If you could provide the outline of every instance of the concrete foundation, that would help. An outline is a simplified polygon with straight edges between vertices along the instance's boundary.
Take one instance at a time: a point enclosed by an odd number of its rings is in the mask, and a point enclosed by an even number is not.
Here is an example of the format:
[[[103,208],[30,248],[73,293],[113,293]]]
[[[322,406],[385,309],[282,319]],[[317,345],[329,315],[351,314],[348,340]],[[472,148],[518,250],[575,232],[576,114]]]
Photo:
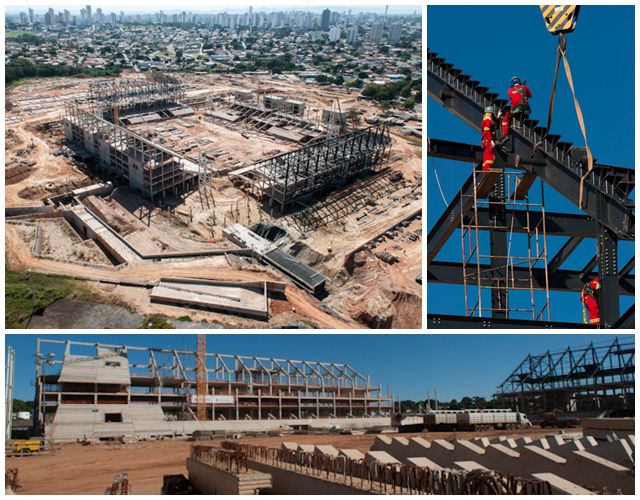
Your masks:
[[[188,457],[187,460],[187,467],[190,483],[199,491],[203,494],[214,495],[251,495],[258,494],[262,491],[269,490],[272,486],[271,476],[267,473],[251,470],[239,473],[231,473],[214,466],[200,462]]]

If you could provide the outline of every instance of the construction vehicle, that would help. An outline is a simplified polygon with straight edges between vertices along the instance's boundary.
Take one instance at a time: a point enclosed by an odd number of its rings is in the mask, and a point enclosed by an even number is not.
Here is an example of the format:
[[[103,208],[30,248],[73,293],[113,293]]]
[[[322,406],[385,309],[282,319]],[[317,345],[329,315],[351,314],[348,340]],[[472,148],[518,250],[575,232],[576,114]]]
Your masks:
[[[553,428],[570,428],[575,427],[581,423],[579,419],[565,415],[561,411],[556,410],[543,413],[537,423],[542,428],[550,427]]]
[[[29,439],[27,440],[16,440],[11,443],[11,447],[12,453],[17,454],[25,454],[38,453],[43,450],[43,445],[41,439]]]
[[[507,409],[489,409],[485,410],[453,410],[431,411],[424,416],[424,422],[425,428],[430,431],[459,430],[482,431],[493,429],[503,429],[507,430],[520,429],[531,427],[532,423],[528,419],[525,414]]]

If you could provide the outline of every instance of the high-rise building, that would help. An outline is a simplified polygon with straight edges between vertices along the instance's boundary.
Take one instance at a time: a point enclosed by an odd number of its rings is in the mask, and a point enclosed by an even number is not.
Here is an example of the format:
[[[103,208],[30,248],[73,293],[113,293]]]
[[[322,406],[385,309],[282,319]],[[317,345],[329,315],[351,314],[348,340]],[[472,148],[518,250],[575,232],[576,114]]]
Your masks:
[[[29,8],[28,11],[29,22],[30,24],[34,24],[35,20],[34,10],[31,8]]]
[[[110,22],[112,27],[116,27],[117,25],[117,18],[116,14],[112,12],[110,15]]]
[[[335,26],[330,29],[329,34],[329,41],[332,42],[336,42],[340,39],[341,35],[341,28]]]
[[[321,21],[320,26],[322,30],[328,30],[330,22],[331,12],[329,9],[326,9],[322,11],[321,17]]]
[[[70,25],[71,17],[70,11],[65,9],[64,12],[64,24],[68,26]]]
[[[347,32],[347,43],[353,45],[356,43],[358,34],[358,28],[356,27],[351,27]]]
[[[53,9],[49,8],[47,12],[45,13],[44,18],[45,25],[50,26],[52,26],[55,22],[55,14]]]
[[[373,23],[370,34],[369,39],[371,42],[378,43],[381,41],[384,25],[382,22]]]
[[[400,23],[395,23],[390,26],[389,31],[388,38],[388,42],[391,44],[396,44],[400,41],[402,33],[402,24]]]
[[[29,24],[28,17],[26,13],[24,12],[20,12],[19,15],[20,19],[20,23],[21,25],[25,25]]]
[[[85,10],[85,18],[88,26],[93,24],[92,10],[90,5],[86,5]]]

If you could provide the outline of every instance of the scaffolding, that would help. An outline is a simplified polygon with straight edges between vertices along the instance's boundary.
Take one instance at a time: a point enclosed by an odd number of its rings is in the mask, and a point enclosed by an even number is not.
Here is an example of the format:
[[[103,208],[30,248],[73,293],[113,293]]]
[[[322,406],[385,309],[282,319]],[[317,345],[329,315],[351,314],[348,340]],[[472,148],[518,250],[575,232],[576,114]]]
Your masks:
[[[502,169],[491,169],[481,174],[474,168],[473,175],[473,188],[470,194],[461,191],[462,203],[466,205],[468,197],[472,207],[469,214],[460,213],[463,285],[466,317],[493,317],[500,315],[505,318],[526,317],[534,321],[550,320],[550,304],[545,214],[543,203],[533,203],[527,189],[524,194],[519,187],[523,184],[524,173]],[[528,299],[526,305],[510,300],[513,293],[526,292]],[[523,219],[518,226],[519,233],[524,233],[525,245],[520,241],[521,237],[513,232],[516,215]],[[533,277],[537,269],[544,277],[541,289],[539,282]],[[482,237],[486,231],[491,231],[490,238]],[[532,210],[536,210],[540,217],[532,217]],[[540,183],[542,201],[544,186]]]
[[[635,345],[633,337],[598,343],[592,340],[587,346],[569,347],[560,351],[548,351],[540,355],[527,355],[523,360],[498,387],[498,391],[495,396],[502,407],[513,407],[525,412],[547,411],[556,409],[566,411],[629,410],[634,408],[635,366]]]
[[[388,159],[391,141],[388,126],[383,123],[315,143],[292,152],[281,154],[254,164],[249,171],[251,175],[249,182],[249,192],[258,199],[268,200],[269,207],[278,204],[282,211],[299,198],[340,182],[348,182],[367,170],[376,171]]]
[[[102,171],[103,177],[112,177],[119,178],[128,183],[131,188],[152,200],[158,196],[163,197],[170,193],[176,196],[186,190],[198,187],[198,166],[189,162],[189,171],[185,168],[187,161],[174,152],[160,146],[120,126],[114,124],[74,104],[66,104],[63,122],[66,140],[81,146],[95,158]]]
[[[36,367],[35,424],[42,429],[45,422],[52,419],[57,407],[66,403],[99,405],[106,404],[159,405],[166,415],[172,415],[179,419],[194,419],[197,402],[198,350],[191,351],[38,338],[36,349]],[[370,379],[346,363],[308,361],[279,358],[205,353],[206,382],[206,420],[248,420],[322,418],[356,418],[389,415],[393,407],[393,397],[384,393],[382,385],[371,385]],[[75,364],[78,370],[73,373],[89,373],[84,364],[93,366],[99,358],[104,363],[118,364],[119,381],[116,385],[112,374],[100,380],[83,383],[61,380],[61,373],[65,366]],[[130,383],[126,384],[120,381],[128,376]],[[74,362],[79,357],[86,358]]]

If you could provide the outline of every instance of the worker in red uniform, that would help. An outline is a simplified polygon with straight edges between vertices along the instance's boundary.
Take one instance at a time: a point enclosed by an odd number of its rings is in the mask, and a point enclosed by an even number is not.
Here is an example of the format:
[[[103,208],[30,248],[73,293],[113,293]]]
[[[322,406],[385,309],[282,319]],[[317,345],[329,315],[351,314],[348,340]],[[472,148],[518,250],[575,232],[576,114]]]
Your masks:
[[[530,113],[530,108],[528,101],[533,95],[531,91],[527,85],[521,82],[520,78],[516,76],[511,79],[511,86],[508,91],[508,95],[510,100],[510,106],[502,117],[501,133],[503,138],[508,138],[511,118],[514,116],[523,117],[527,117]]]
[[[496,128],[497,122],[494,113],[494,106],[487,106],[484,111],[481,127],[482,132],[481,141],[481,146],[483,150],[482,172],[486,171],[491,168],[495,160],[495,152]]]
[[[597,277],[586,284],[585,285],[581,293],[581,300],[585,307],[586,307],[589,319],[589,323],[593,325],[600,325],[600,315],[598,299],[599,291],[601,287],[599,277]]]

